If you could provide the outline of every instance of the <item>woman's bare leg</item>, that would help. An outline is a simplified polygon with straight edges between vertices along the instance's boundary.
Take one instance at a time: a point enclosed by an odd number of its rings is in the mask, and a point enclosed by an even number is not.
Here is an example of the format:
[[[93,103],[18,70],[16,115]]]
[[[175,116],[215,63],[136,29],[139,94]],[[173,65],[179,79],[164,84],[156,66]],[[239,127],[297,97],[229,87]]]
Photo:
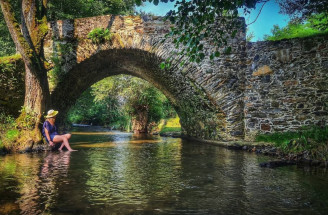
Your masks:
[[[62,142],[61,145],[59,149],[58,150],[62,151],[62,149],[64,146],[64,144]]]
[[[71,138],[71,134],[70,133],[68,133],[61,136],[65,136],[68,140]]]
[[[60,136],[65,136],[67,139],[68,141],[71,137],[71,134],[69,133],[65,134]],[[61,151],[64,146],[64,144],[62,143],[59,149]]]
[[[60,148],[61,148],[60,151],[64,146],[66,147],[68,151],[77,151],[75,150],[74,150],[71,148],[67,138],[65,135],[56,135],[53,139],[54,142],[57,143],[63,142],[62,143],[62,144]]]

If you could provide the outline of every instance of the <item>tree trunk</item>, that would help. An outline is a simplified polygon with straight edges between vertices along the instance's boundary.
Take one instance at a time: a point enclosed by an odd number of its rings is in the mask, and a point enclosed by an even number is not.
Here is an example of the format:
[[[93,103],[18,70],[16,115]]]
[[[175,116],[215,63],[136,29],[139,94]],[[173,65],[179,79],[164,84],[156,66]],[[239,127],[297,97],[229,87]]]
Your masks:
[[[22,22],[20,26],[16,19],[15,19],[13,6],[11,0],[0,0],[1,7],[6,23],[17,49],[21,54],[25,64],[26,73],[25,88],[26,89],[25,96],[24,108],[21,114],[17,120],[18,125],[20,129],[20,135],[13,150],[31,149],[35,143],[40,143],[42,140],[40,129],[40,124],[44,113],[50,101],[50,95],[47,75],[46,62],[43,55],[43,41],[48,30],[46,14],[47,0],[22,0],[22,16],[21,14]]]
[[[146,110],[139,110],[136,117],[132,120],[132,128],[135,134],[145,133],[149,132],[147,131],[148,123],[148,111]]]
[[[32,73],[29,68],[25,66],[26,71],[25,78],[25,96],[24,107],[38,116],[41,117],[45,112],[48,107],[51,106],[50,101],[49,87],[48,84],[47,77],[41,77],[40,80],[35,76],[35,73]]]
[[[42,137],[41,132],[43,116],[46,112],[47,108],[51,106],[51,103],[47,78],[46,76],[39,78],[35,77],[35,73],[31,72],[29,68],[25,66],[26,71],[25,78],[25,95],[24,108],[21,113],[17,120],[18,125],[21,130],[21,134],[17,142],[17,146],[15,150],[19,151],[32,149],[35,144],[42,143]]]

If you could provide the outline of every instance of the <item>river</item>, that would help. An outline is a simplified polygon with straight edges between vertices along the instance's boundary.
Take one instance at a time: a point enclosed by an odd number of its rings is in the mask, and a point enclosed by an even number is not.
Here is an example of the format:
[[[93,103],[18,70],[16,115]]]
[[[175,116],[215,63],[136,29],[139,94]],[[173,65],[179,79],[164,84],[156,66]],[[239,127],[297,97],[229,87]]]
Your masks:
[[[47,152],[35,154],[13,154],[0,156],[0,214],[159,214],[317,214],[328,214],[328,172],[322,168],[311,168],[293,166],[281,167],[273,169],[259,167],[259,163],[275,159],[270,157],[208,145],[176,138],[163,138],[156,136],[138,136],[128,133],[113,131],[89,128],[76,128],[71,139],[71,145],[78,152]]]

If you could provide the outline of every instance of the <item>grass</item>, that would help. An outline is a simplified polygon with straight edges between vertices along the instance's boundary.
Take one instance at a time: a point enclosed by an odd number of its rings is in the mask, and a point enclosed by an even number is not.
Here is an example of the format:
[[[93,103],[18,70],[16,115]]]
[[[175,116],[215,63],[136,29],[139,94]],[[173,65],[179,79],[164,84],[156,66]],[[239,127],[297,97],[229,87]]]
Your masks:
[[[166,133],[177,132],[181,132],[180,118],[177,116],[174,118],[172,118],[166,119],[164,124],[161,128],[160,132],[161,134]]]
[[[19,136],[19,131],[17,128],[17,124],[12,116],[4,115],[6,114],[2,113],[0,115],[0,149],[2,149],[10,147],[15,139]]]
[[[324,127],[307,127],[303,128],[299,131],[295,132],[279,132],[271,134],[261,134],[256,137],[256,141],[270,142],[274,143],[276,147],[280,149],[286,153],[308,153],[310,159],[314,159],[328,161],[328,126]]]
[[[15,140],[19,135],[19,130],[17,129],[10,129],[12,130],[8,130],[6,133],[6,138],[11,141]]]
[[[266,39],[266,40],[273,41],[277,41],[285,39],[291,39],[300,38],[304,38],[320,36],[328,35],[328,31],[323,31],[325,32],[303,32],[298,34],[294,34],[286,35],[279,37],[275,37],[271,36],[267,38]]]
[[[160,133],[164,133],[177,132],[181,132],[181,127],[167,127],[163,128],[160,132]]]

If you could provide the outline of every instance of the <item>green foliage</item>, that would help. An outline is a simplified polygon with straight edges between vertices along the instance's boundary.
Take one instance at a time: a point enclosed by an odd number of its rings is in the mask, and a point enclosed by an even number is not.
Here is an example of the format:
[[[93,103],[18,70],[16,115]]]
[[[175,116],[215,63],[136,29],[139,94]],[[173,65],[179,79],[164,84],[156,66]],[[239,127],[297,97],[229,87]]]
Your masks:
[[[246,39],[247,42],[251,42],[253,40],[255,36],[254,32],[251,31],[250,33],[248,27],[246,30],[247,34]]]
[[[160,132],[161,134],[166,133],[177,132],[181,132],[180,118],[177,116],[173,118],[166,119],[165,122],[164,126],[160,129]]]
[[[271,134],[264,134],[256,136],[256,141],[270,142],[275,143],[276,146],[282,150],[287,153],[299,153],[305,151],[309,151],[312,157],[321,160],[323,159],[328,160],[328,126],[324,127],[306,127],[297,132],[285,132],[279,133],[279,132]]]
[[[19,130],[18,129],[15,129],[7,131],[6,136],[6,138],[10,140],[11,141],[15,140],[15,138],[17,138],[19,134]]]
[[[0,50],[0,56],[6,56],[13,55],[17,52],[16,51],[15,45],[11,37],[7,26],[2,13],[0,12]]]
[[[134,0],[87,0],[89,1],[81,0],[52,0],[48,2],[48,19],[51,20],[74,19],[76,18],[89,17],[109,14],[118,15],[129,15],[133,13],[135,4],[136,4]]]
[[[310,0],[275,0],[279,3],[280,7],[280,11],[281,13],[289,15],[291,17],[292,21],[303,22],[309,20],[314,15],[319,15],[316,19],[320,20],[320,25],[316,25],[316,29],[320,30],[327,29],[328,27],[328,23],[326,20],[326,22],[320,19],[325,19],[327,20],[328,16],[328,1]]]
[[[229,38],[234,38],[241,27],[240,23],[237,18],[238,16],[238,9],[243,8],[245,13],[249,13],[249,8],[255,8],[256,2],[262,2],[262,0],[252,0],[246,1],[234,0],[230,1],[226,0],[220,1],[215,0],[195,1],[189,1],[184,0],[175,2],[175,10],[171,10],[166,16],[166,19],[171,21],[172,24],[176,24],[171,29],[170,33],[166,35],[166,38],[172,38],[176,48],[179,49],[179,53],[172,53],[172,56],[179,55],[184,57],[186,62],[194,62],[198,63],[205,59],[207,55],[212,61],[215,57],[219,57],[223,49],[225,54],[230,54],[231,50],[231,47],[227,47]],[[213,46],[214,51],[210,53],[203,51],[203,41],[205,40]],[[161,66],[162,70],[170,66],[166,61]],[[148,0],[156,5],[158,4],[159,0]],[[168,0],[161,0],[161,2],[168,2]],[[176,57],[172,57],[173,60]]]
[[[24,63],[20,55],[12,55],[14,56],[0,57],[0,113],[4,113],[9,115],[18,116],[20,109],[24,102],[25,86],[24,80],[25,76],[25,70]]]
[[[11,145],[13,140],[19,135],[19,132],[17,128],[17,124],[15,120],[12,116],[4,114],[5,113],[0,113],[0,149],[4,149],[3,148]]]
[[[115,103],[116,101],[108,99],[108,100],[100,102],[96,102],[93,95],[91,93],[91,89],[89,89],[83,93],[81,97],[77,100],[76,104],[72,107],[68,115],[69,117],[69,121],[73,123],[85,124],[102,125],[106,125],[110,124],[110,121],[117,118],[116,108]]]
[[[9,115],[3,114],[5,113],[0,113],[0,131],[4,131],[8,129],[12,129],[17,127],[17,123],[15,121],[14,117],[13,117]]]
[[[264,40],[270,40],[272,41],[284,39],[299,38],[317,35],[320,34],[324,34],[328,33],[328,26],[325,27],[327,28],[323,28],[323,23],[327,23],[328,21],[327,17],[325,18],[319,18],[323,15],[321,14],[317,15],[312,16],[304,23],[292,21],[288,23],[289,24],[285,27],[281,28],[277,25],[274,25],[272,30],[271,31],[272,35],[266,35],[264,36]]]
[[[112,33],[108,30],[110,29],[96,28],[95,28],[88,34],[88,38],[92,40],[93,43],[97,44],[101,44],[111,40],[112,36]]]
[[[66,73],[65,72],[62,68],[62,66],[65,62],[65,56],[67,56],[74,51],[74,43],[68,43],[60,41],[55,41],[54,39],[54,50],[53,55],[51,59],[54,65],[54,66],[48,73],[49,87],[51,91],[56,85],[57,85],[59,80],[61,80],[62,76]]]
[[[87,0],[89,1],[81,0],[52,0],[48,2],[47,19],[50,21],[68,19],[73,19],[77,18],[88,17],[111,14],[116,15],[130,15],[134,13],[135,0]],[[15,45],[11,37],[6,24],[2,13],[0,11],[0,56],[5,56],[15,54],[16,50]],[[21,8],[21,1],[12,1],[11,3],[13,6],[17,20],[20,20]]]
[[[165,127],[159,132],[162,133],[166,133],[177,132],[181,132],[181,127]]]
[[[18,126],[23,130],[30,130],[34,128],[36,124],[38,114],[29,109],[24,106],[23,106],[20,112],[21,113],[18,119],[17,120]]]
[[[161,119],[176,116],[176,114],[170,103],[166,98],[159,90],[152,86],[148,82],[129,76],[121,75],[107,78],[95,84],[81,96],[69,113],[69,121],[75,123],[105,125],[116,129],[127,130],[131,130],[131,120],[141,111],[146,111],[148,115],[148,123],[158,123]]]

